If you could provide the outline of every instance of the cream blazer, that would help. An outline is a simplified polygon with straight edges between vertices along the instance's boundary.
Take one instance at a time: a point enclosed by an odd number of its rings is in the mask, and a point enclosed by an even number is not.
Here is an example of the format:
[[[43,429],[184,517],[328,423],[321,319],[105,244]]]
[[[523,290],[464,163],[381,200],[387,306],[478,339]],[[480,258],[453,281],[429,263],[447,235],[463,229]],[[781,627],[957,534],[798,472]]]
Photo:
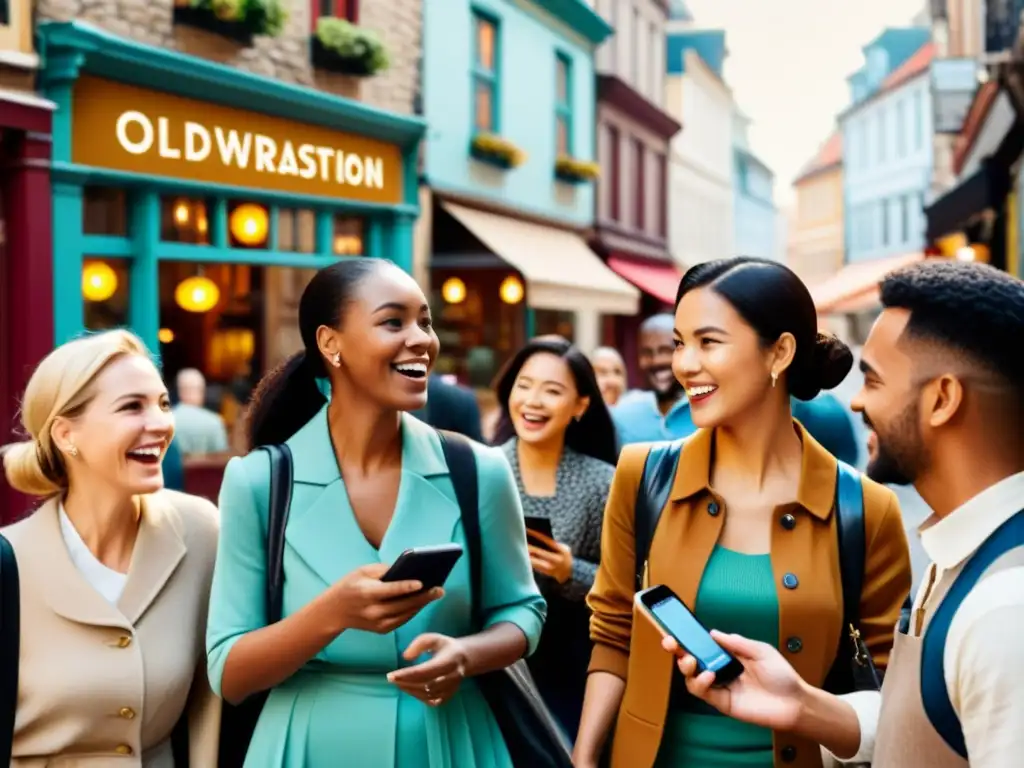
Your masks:
[[[97,768],[108,766],[159,768],[173,765],[168,740],[182,713],[188,710],[190,761],[193,768],[213,768],[217,763],[220,703],[210,689],[206,673],[205,628],[219,526],[218,510],[206,500],[173,491],[162,491],[143,498],[140,526],[124,590],[116,608],[95,591],[74,566],[60,531],[57,499],[50,500],[29,517],[3,530],[16,552],[19,567],[21,604],[19,687],[12,760],[12,768]]]

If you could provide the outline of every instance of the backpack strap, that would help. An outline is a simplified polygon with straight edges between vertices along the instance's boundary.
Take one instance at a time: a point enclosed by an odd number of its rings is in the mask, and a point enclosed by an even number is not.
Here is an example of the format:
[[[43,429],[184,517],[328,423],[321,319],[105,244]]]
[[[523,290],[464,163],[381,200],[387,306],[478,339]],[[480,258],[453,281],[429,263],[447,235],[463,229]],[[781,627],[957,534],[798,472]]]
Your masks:
[[[967,760],[968,754],[960,720],[950,700],[945,680],[945,664],[944,653],[951,625],[960,605],[994,562],[1013,549],[1024,547],[1024,509],[1005,522],[988,538],[968,561],[933,615],[924,634],[921,663],[921,695],[926,713],[933,727],[954,752]]]
[[[0,675],[0,710],[5,721],[0,731],[0,765],[9,765],[11,761],[13,738],[17,705],[20,653],[20,587],[18,565],[12,545],[4,536],[0,535],[0,657],[2,664]]]
[[[642,476],[635,502],[634,516],[635,556],[635,591],[641,591],[644,587],[644,579],[649,552],[655,531],[661,515],[668,502],[670,492],[677,472],[684,440],[653,443],[645,460]]]
[[[283,560],[285,544],[285,531],[289,515],[293,481],[293,461],[291,452],[287,444],[261,446],[268,455],[270,466],[269,500],[267,518],[267,544],[266,589],[267,621],[268,625],[279,621],[283,614],[283,597],[284,575]]]
[[[838,461],[835,503],[836,524],[843,602],[843,625],[842,634],[846,634],[853,627],[859,627],[859,606],[863,588],[865,569],[866,543],[863,488],[859,472],[843,461]]]
[[[441,440],[441,445],[459,508],[466,542],[470,574],[470,584],[473,626],[480,630],[482,626],[482,612],[480,602],[482,579],[482,557],[479,512],[479,495],[476,458],[470,441],[462,435],[442,430],[436,430]]]

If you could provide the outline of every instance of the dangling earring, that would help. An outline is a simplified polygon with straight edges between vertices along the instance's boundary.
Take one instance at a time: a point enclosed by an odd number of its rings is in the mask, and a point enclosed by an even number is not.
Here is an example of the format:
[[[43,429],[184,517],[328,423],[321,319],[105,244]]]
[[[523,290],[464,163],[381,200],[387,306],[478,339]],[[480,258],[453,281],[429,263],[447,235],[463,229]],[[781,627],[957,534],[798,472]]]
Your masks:
[[[576,422],[580,422],[582,418],[583,414],[579,414],[574,417],[574,419]]]
[[[778,372],[772,371],[771,376],[772,387],[775,388],[777,383],[778,376]]]
[[[332,359],[332,363],[335,368],[340,367],[340,353],[335,353],[335,354]]]
[[[76,446],[72,445],[70,445],[68,451],[69,455],[73,457],[77,457],[79,452]]]

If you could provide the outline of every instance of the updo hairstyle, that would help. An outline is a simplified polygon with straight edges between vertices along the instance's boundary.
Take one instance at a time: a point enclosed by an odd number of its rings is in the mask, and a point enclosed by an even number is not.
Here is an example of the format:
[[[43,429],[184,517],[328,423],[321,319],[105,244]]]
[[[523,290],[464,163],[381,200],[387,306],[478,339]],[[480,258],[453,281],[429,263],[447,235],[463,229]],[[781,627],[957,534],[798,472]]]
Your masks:
[[[796,339],[795,355],[783,378],[789,394],[803,401],[814,399],[820,391],[836,388],[846,377],[853,366],[853,356],[848,346],[834,336],[819,332],[817,313],[809,290],[794,272],[779,262],[752,257],[736,257],[696,264],[686,272],[677,291],[676,308],[687,293],[700,288],[708,288],[726,300],[755,331],[765,347],[772,345],[787,331]]]
[[[55,348],[36,367],[26,387],[20,408],[21,424],[26,440],[4,446],[1,450],[6,481],[16,490],[31,496],[47,498],[64,493],[68,487],[68,476],[63,456],[53,441],[51,430],[57,418],[76,419],[95,397],[94,380],[112,363],[126,356],[135,355],[151,358],[149,351],[137,336],[126,330],[112,330],[83,336]]]

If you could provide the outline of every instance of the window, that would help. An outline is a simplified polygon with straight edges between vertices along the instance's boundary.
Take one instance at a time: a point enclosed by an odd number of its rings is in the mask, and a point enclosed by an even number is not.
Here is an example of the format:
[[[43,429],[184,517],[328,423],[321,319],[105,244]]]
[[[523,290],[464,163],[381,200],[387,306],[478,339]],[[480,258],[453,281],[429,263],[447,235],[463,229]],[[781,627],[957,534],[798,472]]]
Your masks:
[[[634,195],[635,208],[634,213],[634,225],[636,230],[644,230],[646,226],[646,175],[645,170],[646,155],[643,143],[638,139],[633,139],[635,184]]]
[[[0,25],[7,26],[10,24],[10,15],[9,0],[0,0]]]
[[[498,55],[498,30],[495,21],[478,13],[474,13],[473,21],[474,31],[474,52],[472,78],[474,111],[474,127],[477,132],[488,132],[495,133],[499,132]]]
[[[609,216],[614,221],[620,221],[621,214],[620,203],[621,188],[620,183],[621,143],[619,130],[613,126],[609,126],[608,131],[609,153],[609,185],[610,193]]]
[[[877,154],[877,158],[878,162],[885,162],[886,158],[887,120],[887,114],[884,110],[880,110],[878,116],[878,124],[877,139],[878,143]]]
[[[357,23],[359,18],[359,0],[311,0],[311,31],[315,33],[319,18],[334,18],[346,20],[353,23]],[[5,0],[0,0],[1,4]]]
[[[125,237],[129,236],[127,195],[123,189],[87,186],[83,191],[82,199],[83,205],[83,234]]]
[[[909,196],[904,196],[899,199],[900,209],[900,242],[905,243],[909,241],[910,237],[910,216],[911,202]]]
[[[881,214],[881,246],[886,248],[890,243],[890,208],[887,199],[880,202]]]
[[[572,130],[573,126],[572,115],[572,62],[570,58],[562,53],[557,53],[555,62],[556,76],[555,118],[556,124],[556,156],[572,155],[573,151]]]
[[[668,175],[667,156],[663,154],[656,157],[656,191],[658,204],[656,209],[658,219],[656,233],[663,238],[667,236],[667,226],[668,212],[667,208],[668,190]]]
[[[914,147],[916,151],[920,151],[923,147],[924,141],[924,113],[922,92],[918,91],[914,95]]]
[[[905,156],[907,151],[906,138],[906,128],[905,101],[901,99],[896,105],[896,123],[895,127],[896,135],[896,157],[901,158]]]

